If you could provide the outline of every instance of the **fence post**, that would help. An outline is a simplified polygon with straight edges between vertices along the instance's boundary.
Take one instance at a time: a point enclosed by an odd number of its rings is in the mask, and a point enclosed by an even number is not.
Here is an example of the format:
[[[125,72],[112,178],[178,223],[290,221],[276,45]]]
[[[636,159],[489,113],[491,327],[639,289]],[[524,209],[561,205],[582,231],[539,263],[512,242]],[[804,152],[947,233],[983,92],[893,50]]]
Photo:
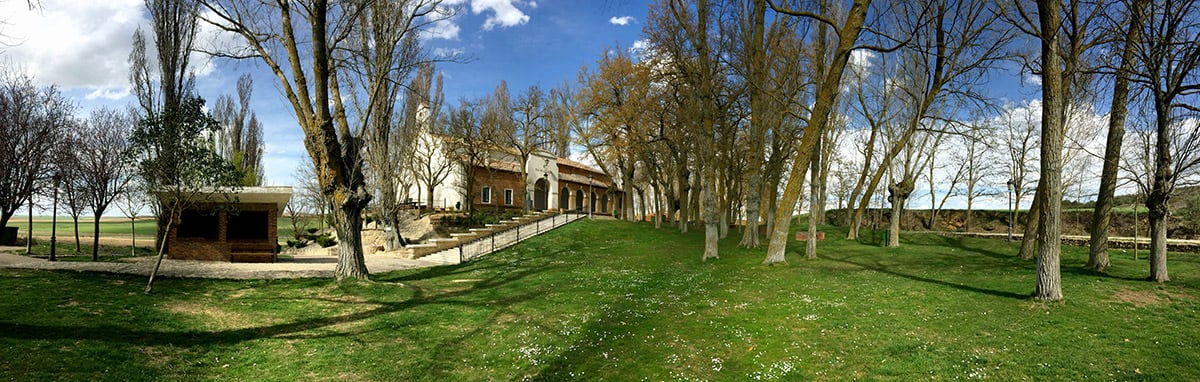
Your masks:
[[[540,233],[540,220],[536,220],[538,221],[535,221],[535,235]]]
[[[460,262],[460,264],[464,262],[463,246],[464,245],[460,242],[458,246]]]
[[[516,242],[519,242],[520,240],[520,224],[518,223],[516,227]]]
[[[495,237],[495,232],[492,232],[490,236],[491,248],[491,252],[495,252],[495,245],[494,241]]]

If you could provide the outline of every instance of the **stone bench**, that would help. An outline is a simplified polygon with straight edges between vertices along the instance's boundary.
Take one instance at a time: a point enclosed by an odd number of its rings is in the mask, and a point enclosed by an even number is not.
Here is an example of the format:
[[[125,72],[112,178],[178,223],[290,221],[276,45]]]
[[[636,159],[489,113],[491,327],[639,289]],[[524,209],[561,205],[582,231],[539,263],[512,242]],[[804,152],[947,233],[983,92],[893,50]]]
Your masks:
[[[236,253],[231,253],[230,262],[237,263],[274,263],[276,260],[276,256],[274,253],[264,252],[234,252]]]
[[[807,232],[797,232],[795,239],[797,241],[807,241],[809,237]],[[822,231],[818,231],[816,234],[816,240],[825,240],[825,233]]]

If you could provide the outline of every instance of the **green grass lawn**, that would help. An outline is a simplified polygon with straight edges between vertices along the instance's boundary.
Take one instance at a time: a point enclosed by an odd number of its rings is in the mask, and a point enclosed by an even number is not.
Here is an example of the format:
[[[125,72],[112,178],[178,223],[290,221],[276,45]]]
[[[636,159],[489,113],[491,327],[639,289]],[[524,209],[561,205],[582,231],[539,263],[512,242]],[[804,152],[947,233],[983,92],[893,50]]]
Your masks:
[[[51,225],[57,225],[56,235],[60,241],[74,241],[74,224],[69,217],[59,216],[56,224],[51,224],[48,217],[38,217],[33,220],[33,232],[35,237],[48,238],[51,234]],[[106,218],[100,222],[99,231],[103,237],[114,237],[129,238],[131,229],[130,221],[126,219],[110,219]],[[140,218],[133,224],[133,230],[139,243],[145,243],[150,246],[156,231],[156,222],[151,218]],[[290,218],[286,216],[280,216],[277,223],[278,237],[281,242],[294,237]],[[7,226],[20,228],[18,235],[21,239],[26,237],[28,228],[28,219],[22,215],[11,219]],[[91,217],[81,217],[79,225],[80,236],[91,237],[94,229]],[[311,219],[306,219],[307,227],[317,228],[317,224]]]
[[[56,244],[56,259],[62,261],[91,261],[92,246],[90,240],[82,240],[77,253],[73,238],[60,237]],[[127,246],[113,246],[101,244],[98,253],[98,260],[112,262],[138,256],[147,256],[157,254],[151,246],[138,246],[134,248]],[[50,247],[48,240],[35,240],[35,244],[30,248],[32,256],[40,258],[48,258]],[[24,249],[15,253],[25,255]]]
[[[141,294],[145,278],[80,272],[0,271],[0,379],[209,380],[712,380],[981,379],[1004,380],[1200,380],[1200,259],[1195,255],[1171,255],[1172,281],[1163,285],[1142,281],[1148,266],[1117,250],[1110,275],[1082,271],[1083,249],[1064,247],[1063,276],[1065,303],[1041,303],[1027,299],[1034,282],[1034,263],[1013,258],[1017,247],[998,240],[906,235],[899,250],[840,240],[837,228],[821,244],[821,260],[802,260],[791,252],[788,266],[760,266],[765,250],[738,250],[736,232],[721,243],[721,259],[702,264],[702,232],[681,234],[644,223],[583,220],[469,264],[374,275],[372,282],[336,282],[326,279],[237,281],[162,279],[151,296]]]
[[[100,222],[99,231],[103,237],[111,236],[128,238],[131,230],[129,219],[113,219],[105,218]],[[155,233],[155,223],[153,219],[145,218],[140,218],[133,224],[133,229],[139,240],[146,239],[152,239]],[[68,237],[73,241],[74,229],[74,224],[69,216],[60,216],[56,222],[57,230],[56,234],[60,239]],[[52,225],[48,217],[35,217],[33,224],[33,232],[35,236],[50,237]],[[19,231],[18,236],[24,238],[29,228],[27,217],[19,216],[9,220],[7,227],[18,227]],[[92,236],[94,230],[92,217],[80,217],[79,230],[81,236]]]

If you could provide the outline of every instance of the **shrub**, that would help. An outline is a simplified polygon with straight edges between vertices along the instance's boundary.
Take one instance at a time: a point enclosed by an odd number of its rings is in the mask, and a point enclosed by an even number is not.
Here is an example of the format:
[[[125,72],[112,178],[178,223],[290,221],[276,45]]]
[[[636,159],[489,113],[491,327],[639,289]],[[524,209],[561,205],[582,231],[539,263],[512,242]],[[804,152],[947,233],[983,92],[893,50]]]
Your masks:
[[[337,240],[326,234],[318,236],[313,241],[322,247],[322,248],[326,248],[331,247],[337,244]]]

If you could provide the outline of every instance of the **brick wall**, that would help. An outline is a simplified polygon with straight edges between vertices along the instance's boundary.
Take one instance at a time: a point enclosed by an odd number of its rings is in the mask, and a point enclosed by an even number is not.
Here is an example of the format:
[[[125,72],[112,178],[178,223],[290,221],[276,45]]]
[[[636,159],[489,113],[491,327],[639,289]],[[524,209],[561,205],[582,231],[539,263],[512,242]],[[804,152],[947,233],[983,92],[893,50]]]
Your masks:
[[[187,260],[230,261],[232,246],[227,240],[227,229],[228,213],[222,204],[211,204],[207,203],[198,205],[195,209],[201,211],[216,211],[217,217],[216,235],[215,239],[178,237],[178,222],[173,223],[168,236],[170,252],[166,256],[172,259]],[[259,241],[243,242],[238,244],[248,244],[252,247],[265,249],[269,247],[272,254],[278,239],[277,229],[279,210],[276,204],[247,204],[239,204],[236,208],[242,211],[266,211],[267,217],[267,239]]]
[[[507,208],[512,208],[519,209],[524,207],[524,201],[521,192],[523,188],[520,179],[520,174],[507,171],[495,171],[491,172],[482,168],[475,168],[475,174],[476,184],[474,185],[471,197],[472,202],[477,209],[489,209],[499,207],[502,209]],[[504,205],[504,189],[513,189],[513,201],[512,205]],[[490,203],[484,204],[482,200],[482,191],[483,187],[491,187],[491,198]]]

